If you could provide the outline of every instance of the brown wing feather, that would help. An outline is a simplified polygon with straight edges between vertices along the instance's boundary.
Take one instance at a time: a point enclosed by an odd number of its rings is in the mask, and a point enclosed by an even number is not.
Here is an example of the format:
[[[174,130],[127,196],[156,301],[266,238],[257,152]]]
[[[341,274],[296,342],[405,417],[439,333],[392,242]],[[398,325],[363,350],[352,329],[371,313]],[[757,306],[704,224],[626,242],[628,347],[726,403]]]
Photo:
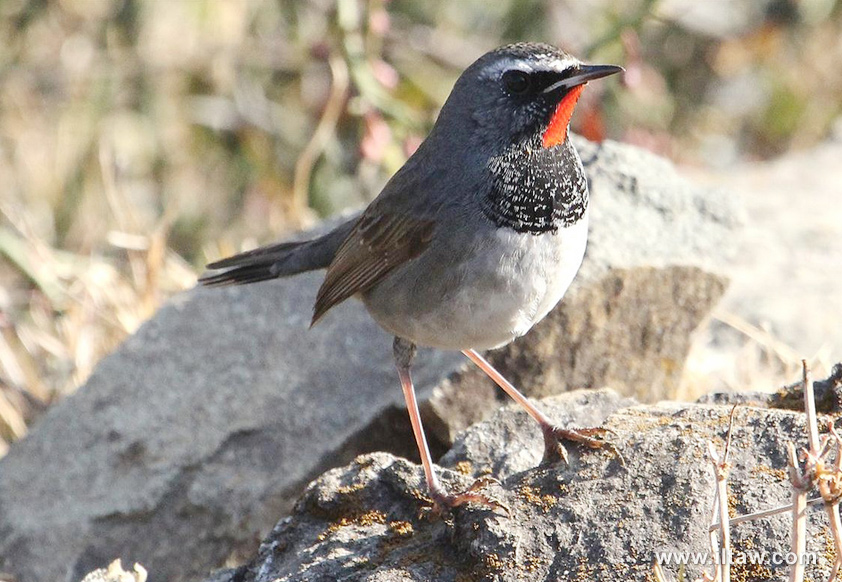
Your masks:
[[[368,290],[396,267],[421,254],[426,248],[432,236],[434,224],[431,220],[421,220],[404,215],[388,214],[362,215],[354,228],[338,250],[328,269],[326,276],[318,292],[311,326],[333,306],[358,293]]]

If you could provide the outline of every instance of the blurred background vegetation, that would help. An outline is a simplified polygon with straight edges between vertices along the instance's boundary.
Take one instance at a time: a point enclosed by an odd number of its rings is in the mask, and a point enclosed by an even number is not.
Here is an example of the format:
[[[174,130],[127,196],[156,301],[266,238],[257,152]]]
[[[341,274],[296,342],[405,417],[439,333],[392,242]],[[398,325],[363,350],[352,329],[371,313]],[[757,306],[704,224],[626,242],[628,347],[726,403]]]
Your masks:
[[[744,160],[766,159],[812,146],[839,129],[842,93],[842,0],[477,0],[416,2],[404,0],[3,0],[0,4],[0,244],[0,454],[51,404],[82,384],[96,363],[156,310],[167,297],[191,286],[207,260],[278,238],[338,210],[369,201],[425,135],[460,71],[482,53],[508,41],[535,40],[553,43],[590,62],[621,64],[628,69],[623,81],[591,85],[574,120],[574,129],[593,139],[611,138],[637,144],[695,168],[727,167]]]

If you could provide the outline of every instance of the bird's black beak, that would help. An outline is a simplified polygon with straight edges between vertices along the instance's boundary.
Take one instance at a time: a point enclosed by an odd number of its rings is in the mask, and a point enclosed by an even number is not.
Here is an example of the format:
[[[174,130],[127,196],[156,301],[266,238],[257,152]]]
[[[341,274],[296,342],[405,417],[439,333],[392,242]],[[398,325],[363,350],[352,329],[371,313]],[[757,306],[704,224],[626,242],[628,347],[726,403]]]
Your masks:
[[[543,93],[549,93],[561,89],[570,89],[596,79],[602,78],[617,73],[624,72],[624,68],[619,66],[611,65],[580,65],[571,75],[555,83],[544,89]]]

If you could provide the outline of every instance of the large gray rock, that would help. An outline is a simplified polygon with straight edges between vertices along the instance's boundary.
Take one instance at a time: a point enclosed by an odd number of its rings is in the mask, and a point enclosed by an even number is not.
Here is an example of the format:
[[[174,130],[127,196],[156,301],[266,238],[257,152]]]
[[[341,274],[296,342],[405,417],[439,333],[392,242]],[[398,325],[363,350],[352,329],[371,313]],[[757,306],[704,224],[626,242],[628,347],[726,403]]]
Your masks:
[[[490,486],[487,491],[505,504],[509,512],[474,506],[455,509],[449,522],[421,517],[423,480],[420,468],[385,453],[361,456],[348,466],[328,471],[306,489],[292,516],[281,521],[262,544],[257,558],[248,566],[216,575],[215,582],[295,582],[333,580],[360,582],[567,581],[608,582],[653,580],[652,565],[657,552],[697,552],[704,557],[709,549],[708,531],[714,500],[715,481],[706,446],[711,440],[722,452],[731,406],[674,403],[628,406],[608,390],[555,396],[541,403],[557,416],[593,409],[591,398],[618,410],[604,422],[625,462],[606,451],[571,454],[571,464],[535,467],[543,448],[538,427],[523,411],[510,407],[496,413],[492,419],[469,429],[442,462],[453,470],[443,471],[449,487],[464,487],[476,476],[492,471],[502,479],[502,486]],[[786,442],[806,445],[804,413],[744,407],[736,413],[730,456],[728,509],[740,515],[789,504],[792,489],[786,477]],[[791,519],[788,514],[742,524],[732,529],[732,580],[787,580],[787,564],[776,562],[789,553]],[[818,560],[806,568],[809,580],[826,580],[833,562],[825,512],[816,509],[809,511],[807,549]],[[662,565],[671,580],[697,580],[702,573],[700,564],[689,564],[681,579],[678,564]],[[768,552],[752,564],[750,552]]]
[[[308,334],[309,305],[320,278],[315,274],[268,285],[220,290],[197,289],[173,300],[100,365],[84,388],[50,410],[30,434],[0,462],[0,551],[4,568],[29,581],[79,580],[84,573],[122,556],[125,563],[139,562],[151,570],[150,582],[194,579],[238,552],[247,552],[289,506],[304,486],[321,471],[349,459],[342,456],[343,442],[371,421],[377,410],[402,398],[395,385],[390,339],[354,304],[343,305]],[[439,352],[419,357],[418,384],[428,390],[436,377],[460,364],[457,355]]]
[[[322,275],[317,273],[249,287],[193,290],[176,297],[98,367],[84,388],[54,407],[0,463],[0,567],[28,582],[72,581],[120,556],[127,565],[138,561],[150,571],[149,582],[196,580],[218,565],[248,556],[313,477],[362,453],[381,449],[411,455],[414,448],[408,428],[391,359],[390,338],[373,324],[359,304],[351,301],[328,314],[313,330],[307,330],[311,306]],[[538,394],[609,384],[627,393],[655,399],[669,393],[680,373],[690,333],[721,294],[725,283],[714,271],[727,256],[737,220],[732,198],[723,192],[697,188],[680,178],[668,163],[642,151],[617,144],[579,144],[593,186],[592,240],[582,273],[563,309],[516,345],[494,357],[508,373]],[[492,412],[499,402],[493,387],[453,353],[422,352],[415,375],[423,399],[438,391],[425,408],[442,453],[456,430]]]

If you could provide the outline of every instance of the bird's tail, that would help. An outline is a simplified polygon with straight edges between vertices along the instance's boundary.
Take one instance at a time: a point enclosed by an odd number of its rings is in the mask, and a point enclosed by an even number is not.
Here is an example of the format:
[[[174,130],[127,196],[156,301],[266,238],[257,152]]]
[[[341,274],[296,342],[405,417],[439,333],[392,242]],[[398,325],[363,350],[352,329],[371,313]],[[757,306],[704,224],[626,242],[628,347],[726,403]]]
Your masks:
[[[226,258],[207,265],[208,271],[199,278],[199,283],[208,286],[219,286],[247,284],[282,277],[294,275],[302,272],[327,268],[333,259],[337,250],[349,233],[356,221],[355,217],[327,234],[315,239],[299,242],[285,242],[262,247]]]

